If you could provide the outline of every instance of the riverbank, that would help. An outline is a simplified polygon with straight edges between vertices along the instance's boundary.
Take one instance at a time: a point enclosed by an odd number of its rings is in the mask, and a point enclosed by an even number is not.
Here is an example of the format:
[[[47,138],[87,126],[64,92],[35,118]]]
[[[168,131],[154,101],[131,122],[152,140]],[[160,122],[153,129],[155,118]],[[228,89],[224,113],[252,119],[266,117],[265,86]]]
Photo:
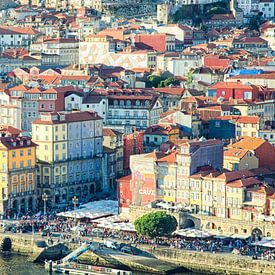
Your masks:
[[[147,245],[138,245],[137,248],[152,255],[159,260],[167,262],[167,267],[169,267],[169,263],[175,264],[170,269],[176,271],[176,264],[188,269],[197,272],[208,274],[253,275],[258,274],[274,275],[275,263],[266,261],[256,260],[242,256],[238,256],[226,253],[222,253],[212,254],[212,253],[173,249],[165,247],[154,247]],[[55,259],[62,258],[66,250],[72,250],[76,248],[77,244],[65,243],[61,243],[45,248],[38,247],[39,242],[43,242],[42,238],[38,235],[32,236],[33,235],[0,234],[0,239],[1,245],[9,239],[11,242],[11,251],[23,255],[28,255],[32,261],[43,258],[50,259]],[[145,262],[139,262],[133,255],[126,256],[113,250],[101,255],[98,253],[88,252],[82,255],[79,259],[82,263],[116,267],[127,267],[133,270],[139,270],[145,272],[149,272],[161,274],[168,274],[169,270],[164,263],[163,268],[159,268],[160,272],[154,270],[158,265],[154,259],[147,258]],[[102,242],[101,238],[94,241]]]
[[[231,254],[225,253],[221,254],[221,253],[214,254],[205,252],[188,251],[184,250],[161,248],[154,248],[146,246],[140,245],[138,247],[145,250],[154,255],[158,258],[168,261],[172,261],[179,264],[192,271],[197,272],[201,272],[205,274],[218,274],[241,275],[254,275],[258,274],[273,275],[275,274],[275,262],[271,262],[259,260],[254,260],[249,257],[239,256]]]

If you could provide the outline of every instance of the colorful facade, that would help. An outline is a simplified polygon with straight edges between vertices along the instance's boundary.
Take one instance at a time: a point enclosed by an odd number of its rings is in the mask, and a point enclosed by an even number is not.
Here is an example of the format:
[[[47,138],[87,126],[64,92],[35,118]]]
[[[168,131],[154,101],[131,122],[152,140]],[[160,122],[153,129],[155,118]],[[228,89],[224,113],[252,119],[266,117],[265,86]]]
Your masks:
[[[37,189],[36,174],[36,144],[32,142],[30,138],[26,137],[2,137],[0,143],[0,169],[1,173],[0,184],[1,188],[0,199],[0,211],[3,215],[12,217],[12,215],[21,213],[22,214],[27,212],[36,210]]]
[[[40,119],[34,121],[32,131],[34,140],[39,146],[37,152],[38,163],[39,169],[38,174],[38,178],[41,188],[41,192],[45,192],[49,194],[48,206],[57,206],[69,204],[73,196],[77,196],[80,201],[88,200],[93,194],[102,190],[102,166],[103,148],[102,125],[102,120],[95,112],[86,112],[77,112],[68,114],[60,113],[50,113],[42,115]]]

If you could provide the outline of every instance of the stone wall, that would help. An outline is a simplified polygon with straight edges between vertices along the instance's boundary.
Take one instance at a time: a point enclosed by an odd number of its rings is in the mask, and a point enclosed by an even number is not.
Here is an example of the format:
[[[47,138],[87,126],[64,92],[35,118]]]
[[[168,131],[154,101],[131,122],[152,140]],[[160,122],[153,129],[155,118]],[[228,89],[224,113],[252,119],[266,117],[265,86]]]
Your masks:
[[[253,260],[250,258],[244,257],[228,254],[217,254],[205,253],[190,251],[179,250],[175,249],[155,248],[151,248],[147,246],[139,245],[138,248],[145,250],[153,254],[158,258],[162,260],[171,261],[174,263],[177,263],[187,268],[197,272],[202,272],[205,274],[209,273],[214,274],[247,275],[262,274],[269,275],[274,274],[275,267],[275,263],[266,261],[257,260]]]
[[[167,211],[171,214],[176,217],[179,224],[179,227],[184,228],[195,226],[195,228],[205,230],[217,234],[230,236],[235,234],[236,235],[247,236],[245,237],[251,236],[256,229],[260,231],[262,236],[275,238],[275,225],[270,222],[257,221],[253,222],[237,220],[229,219],[225,219],[213,216],[209,216],[189,213],[185,212],[171,212]],[[146,213],[150,212],[159,211],[160,209],[151,208],[139,206],[131,206],[129,214],[130,214],[130,220],[133,222],[137,217],[141,216]]]

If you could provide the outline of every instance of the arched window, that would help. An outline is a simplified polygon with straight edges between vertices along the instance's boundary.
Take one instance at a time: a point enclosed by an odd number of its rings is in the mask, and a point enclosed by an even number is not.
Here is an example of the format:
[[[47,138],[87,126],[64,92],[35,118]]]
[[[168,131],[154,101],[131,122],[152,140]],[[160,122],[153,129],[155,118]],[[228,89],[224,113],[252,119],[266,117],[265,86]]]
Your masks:
[[[140,106],[140,101],[138,100],[136,100],[136,106]]]
[[[120,100],[120,106],[124,106],[124,100]]]
[[[114,105],[118,106],[116,105],[118,105],[118,100],[114,100]]]
[[[127,106],[131,106],[131,101],[129,100],[127,100],[126,103]]]

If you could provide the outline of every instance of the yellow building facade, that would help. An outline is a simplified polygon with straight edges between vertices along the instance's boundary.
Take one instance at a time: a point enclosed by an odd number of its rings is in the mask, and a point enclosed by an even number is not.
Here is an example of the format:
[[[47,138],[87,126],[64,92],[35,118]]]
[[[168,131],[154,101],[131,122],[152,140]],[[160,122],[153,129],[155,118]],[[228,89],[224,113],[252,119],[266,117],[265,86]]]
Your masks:
[[[0,144],[0,172],[1,176],[0,183],[1,187],[0,190],[0,212],[4,215],[11,216],[20,213],[25,213],[29,211],[34,211],[36,208],[37,187],[36,182],[36,144],[33,143],[29,137],[19,137],[15,138],[7,137],[2,137]]]
[[[224,152],[224,168],[227,170],[231,171],[244,170],[248,170],[252,169],[259,168],[259,161],[257,157],[255,156],[254,152],[246,149],[232,148],[227,148]]]

